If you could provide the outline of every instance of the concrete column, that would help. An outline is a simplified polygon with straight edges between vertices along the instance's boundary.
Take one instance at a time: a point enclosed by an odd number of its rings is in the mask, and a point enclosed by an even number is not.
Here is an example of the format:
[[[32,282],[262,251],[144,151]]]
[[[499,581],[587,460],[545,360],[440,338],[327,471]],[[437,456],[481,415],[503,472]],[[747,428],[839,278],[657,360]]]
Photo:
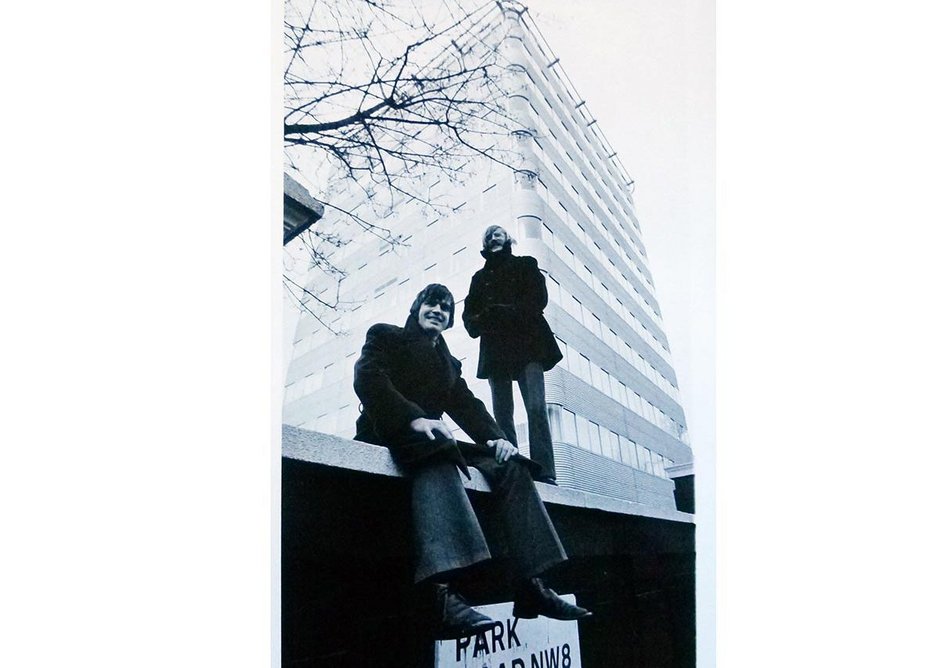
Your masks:
[[[504,46],[508,64],[509,113],[519,126],[513,133],[515,155],[514,168],[514,184],[512,196],[512,217],[515,223],[517,236],[521,239],[541,239],[541,229],[543,218],[543,202],[534,188],[538,177],[538,168],[532,149],[533,126],[529,101],[530,80],[527,74],[526,57],[522,43],[524,30],[520,18],[525,9],[520,3],[510,1],[503,4],[502,9],[507,28]]]

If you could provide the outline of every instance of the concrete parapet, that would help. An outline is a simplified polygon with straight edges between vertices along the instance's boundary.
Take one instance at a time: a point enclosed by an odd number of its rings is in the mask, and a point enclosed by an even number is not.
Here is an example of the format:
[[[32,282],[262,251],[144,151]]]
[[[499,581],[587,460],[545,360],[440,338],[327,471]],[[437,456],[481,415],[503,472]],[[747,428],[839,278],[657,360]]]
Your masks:
[[[406,477],[393,461],[388,450],[382,447],[317,432],[310,431],[287,425],[282,426],[282,453],[284,457],[343,470],[367,473],[388,477]],[[664,508],[655,507],[590,492],[536,483],[542,498],[546,504],[601,511],[694,524],[694,515]],[[468,489],[484,492],[491,491],[488,484],[479,472],[470,468],[472,479],[464,483]]]
[[[427,611],[413,582],[413,559],[411,551],[409,482],[383,448],[284,425],[282,446],[281,551],[281,665],[294,667],[355,666],[428,668],[433,665],[432,644],[427,636]],[[582,666],[694,666],[694,523],[692,514],[647,507],[594,493],[537,485],[570,559],[549,574],[549,584],[559,592],[575,594],[578,602],[593,610],[596,617],[579,625]],[[504,545],[493,522],[496,507],[488,486],[476,470],[466,484],[489,543],[493,559],[467,572],[459,581],[460,589],[474,605],[511,601],[513,588]]]

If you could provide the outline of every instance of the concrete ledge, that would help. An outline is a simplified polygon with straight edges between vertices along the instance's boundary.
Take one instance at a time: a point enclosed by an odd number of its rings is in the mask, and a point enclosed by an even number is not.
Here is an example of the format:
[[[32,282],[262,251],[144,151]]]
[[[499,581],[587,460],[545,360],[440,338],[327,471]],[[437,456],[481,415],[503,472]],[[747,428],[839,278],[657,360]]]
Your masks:
[[[693,463],[686,463],[668,467],[665,470],[667,475],[672,479],[688,476],[694,476],[694,468]]]
[[[389,477],[404,477],[403,473],[392,460],[389,451],[385,448],[326,434],[301,429],[287,425],[282,425],[282,456],[288,458],[313,464]],[[674,510],[653,507],[592,493],[536,483],[542,498],[548,504],[589,509],[621,514],[694,524],[694,515]],[[483,492],[492,491],[479,471],[471,469],[472,479],[464,484],[467,488]]]

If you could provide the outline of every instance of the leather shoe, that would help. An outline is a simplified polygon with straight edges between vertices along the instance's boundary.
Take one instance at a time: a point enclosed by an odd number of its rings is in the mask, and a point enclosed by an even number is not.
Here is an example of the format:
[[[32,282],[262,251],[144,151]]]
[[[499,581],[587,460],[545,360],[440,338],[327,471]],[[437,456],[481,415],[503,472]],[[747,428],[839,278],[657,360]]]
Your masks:
[[[434,636],[438,640],[455,639],[473,635],[486,631],[497,626],[497,622],[469,606],[463,597],[449,589],[448,585],[436,585],[435,590],[438,616]]]
[[[559,486],[555,478],[551,476],[541,476],[536,478],[535,477],[535,481],[555,486]]]
[[[552,590],[546,587],[540,578],[532,578],[522,584],[517,593],[513,609],[513,615],[518,618],[532,619],[540,615],[559,620],[577,620],[592,616],[592,612],[563,600]]]

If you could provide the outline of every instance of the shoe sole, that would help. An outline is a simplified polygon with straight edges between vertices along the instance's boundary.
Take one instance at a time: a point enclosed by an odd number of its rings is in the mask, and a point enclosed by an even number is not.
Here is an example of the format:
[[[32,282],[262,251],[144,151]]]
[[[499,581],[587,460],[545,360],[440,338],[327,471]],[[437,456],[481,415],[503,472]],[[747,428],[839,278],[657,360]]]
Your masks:
[[[552,617],[545,615],[547,618],[554,619],[561,621],[576,621],[594,616],[592,612],[589,611],[584,614],[573,617]],[[520,619],[536,619],[540,614],[520,613],[514,610],[513,611],[513,616]]]

